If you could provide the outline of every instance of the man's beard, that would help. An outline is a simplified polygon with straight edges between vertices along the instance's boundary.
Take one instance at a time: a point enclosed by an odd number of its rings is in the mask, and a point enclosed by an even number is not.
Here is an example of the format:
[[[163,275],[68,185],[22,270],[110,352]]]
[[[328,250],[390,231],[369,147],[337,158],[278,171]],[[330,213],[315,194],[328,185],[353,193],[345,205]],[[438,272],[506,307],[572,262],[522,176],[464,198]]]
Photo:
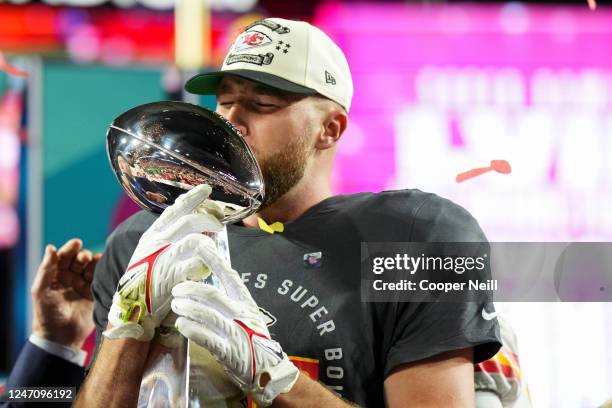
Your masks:
[[[308,145],[306,134],[303,137],[297,138],[281,151],[266,157],[258,161],[262,172],[265,188],[265,198],[259,210],[265,209],[275,202],[290,190],[303,178],[307,164],[307,160],[312,151]]]

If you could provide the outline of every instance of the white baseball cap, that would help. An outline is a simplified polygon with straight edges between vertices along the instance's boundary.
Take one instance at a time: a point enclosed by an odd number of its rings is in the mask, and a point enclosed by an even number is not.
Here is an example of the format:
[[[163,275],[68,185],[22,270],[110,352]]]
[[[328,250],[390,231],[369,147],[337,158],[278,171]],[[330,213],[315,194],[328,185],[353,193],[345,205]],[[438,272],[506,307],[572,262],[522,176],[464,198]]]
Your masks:
[[[353,92],[353,83],[347,60],[341,49],[321,30],[307,22],[273,18],[268,18],[250,24],[235,40],[227,54],[220,71],[197,74],[186,82],[185,88],[188,92],[199,94],[214,94],[222,77],[228,74],[237,76],[261,83],[270,87],[290,92],[309,95],[320,94],[336,102],[349,111]]]

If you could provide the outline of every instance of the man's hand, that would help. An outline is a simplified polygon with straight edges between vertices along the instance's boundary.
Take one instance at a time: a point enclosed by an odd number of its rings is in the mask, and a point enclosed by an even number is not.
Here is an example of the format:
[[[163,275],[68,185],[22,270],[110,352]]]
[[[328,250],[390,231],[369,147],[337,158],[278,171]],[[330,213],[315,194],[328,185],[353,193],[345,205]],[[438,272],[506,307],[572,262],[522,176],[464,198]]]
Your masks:
[[[201,253],[205,262],[219,279],[225,292],[215,287],[198,282],[183,282],[173,288],[172,310],[179,316],[175,325],[183,335],[209,350],[224,367],[229,376],[245,393],[250,395],[260,406],[269,406],[279,394],[289,392],[298,378],[299,370],[291,363],[279,344],[271,338],[262,315],[247,289],[236,272],[217,256],[216,252],[212,248],[207,254]]]
[[[218,219],[202,208],[211,191],[209,185],[200,185],[179,197],[173,205],[167,208],[142,236],[129,263],[127,270],[119,282],[108,317],[111,327],[103,333],[108,338],[132,338],[143,341],[149,341],[153,338],[155,330],[170,311],[171,289],[178,283],[188,279],[203,280],[210,274],[209,268],[197,254],[205,248],[215,248],[215,243],[201,232],[219,232],[223,227]]]
[[[42,338],[73,348],[80,349],[88,335],[93,331],[94,327],[92,316],[92,298],[90,289],[94,268],[101,255],[82,248],[82,242],[78,239],[71,239],[58,250],[51,244],[46,247],[44,257],[38,269],[31,291],[33,310],[32,332]]]

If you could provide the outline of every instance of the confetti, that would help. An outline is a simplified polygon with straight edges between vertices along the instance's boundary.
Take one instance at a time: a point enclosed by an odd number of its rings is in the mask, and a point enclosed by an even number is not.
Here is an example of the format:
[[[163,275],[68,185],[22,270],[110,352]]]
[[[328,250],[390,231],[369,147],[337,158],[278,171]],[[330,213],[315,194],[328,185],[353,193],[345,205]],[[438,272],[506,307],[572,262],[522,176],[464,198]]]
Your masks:
[[[456,176],[456,182],[460,183],[469,179],[491,171],[494,171],[501,174],[511,174],[511,167],[509,163],[505,160],[492,160],[489,167],[484,167],[472,169],[465,172],[461,173]]]

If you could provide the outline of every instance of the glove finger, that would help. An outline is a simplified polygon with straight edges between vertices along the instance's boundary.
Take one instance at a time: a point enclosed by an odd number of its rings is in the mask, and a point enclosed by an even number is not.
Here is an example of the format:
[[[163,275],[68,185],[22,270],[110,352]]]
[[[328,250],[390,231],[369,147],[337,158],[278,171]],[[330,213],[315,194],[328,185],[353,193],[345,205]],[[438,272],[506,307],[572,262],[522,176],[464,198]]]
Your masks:
[[[177,284],[172,290],[172,296],[175,298],[190,298],[198,300],[196,301],[204,300],[209,297],[217,297],[217,293],[221,293],[220,289],[208,284],[200,282],[189,281],[185,281]]]
[[[175,286],[172,290],[173,299],[190,299],[198,304],[198,309],[213,309],[218,311],[226,318],[231,320],[240,314],[240,310],[237,306],[238,304],[219,289],[213,286],[201,282],[185,281]]]
[[[177,284],[186,280],[201,281],[207,279],[211,272],[209,265],[198,253],[197,247],[210,247],[213,251],[216,247],[214,241],[209,237],[199,233],[192,233],[176,243],[167,254],[163,254],[163,261],[173,265],[171,275],[166,276],[161,283],[163,286],[163,291],[169,295],[173,287]]]
[[[175,326],[180,333],[187,338],[195,342],[199,345],[207,349],[220,360],[226,359],[230,351],[228,341],[213,332],[207,327],[201,323],[192,320],[182,316],[179,316],[176,321]]]
[[[198,313],[197,317],[186,314],[186,316],[195,319],[205,319],[210,320],[211,317],[231,328],[233,334],[239,329],[233,324],[238,320],[248,324],[253,329],[270,337],[267,327],[259,308],[256,304],[249,305],[231,298],[221,290],[210,285],[200,282],[187,281],[179,284],[173,288],[172,293],[174,300],[190,300],[195,303],[183,303],[179,302],[178,305],[183,305],[194,308],[194,313]],[[228,328],[219,326],[223,332],[227,332]],[[208,314],[209,310],[212,316]],[[190,309],[183,309],[187,311]]]
[[[203,262],[207,261],[200,255],[201,247],[208,247],[212,252],[216,252],[216,245],[212,238],[200,233],[192,233],[177,241],[173,247],[169,255],[174,262],[195,258],[199,259]]]
[[[225,261],[218,256],[216,248],[212,248],[203,241],[197,241],[196,254],[200,256],[209,267],[211,271],[219,280],[230,298],[242,301],[247,302],[252,306],[256,306],[256,305],[244,283],[236,271],[229,267]]]
[[[226,339],[236,339],[239,335],[239,328],[234,321],[234,317],[230,316],[229,318],[223,315],[216,307],[217,305],[210,306],[204,305],[192,299],[186,298],[174,298],[171,303],[171,310],[179,316],[185,317],[195,322],[199,323],[204,327],[221,338]]]
[[[202,184],[193,188],[187,192],[179,196],[173,205],[167,207],[156,221],[152,225],[149,229],[149,231],[154,230],[159,231],[164,229],[169,225],[176,221],[180,217],[192,213],[194,209],[206,200],[210,194],[212,190],[210,186],[206,184]]]
[[[171,304],[172,311],[179,316],[186,317],[197,322],[204,323],[207,328],[215,327],[223,329],[227,326],[229,327],[229,320],[215,309],[204,305],[195,300],[188,298],[173,298]],[[229,330],[221,330],[221,332],[226,332]]]
[[[167,229],[163,234],[163,238],[168,241],[174,242],[187,235],[192,233],[213,232],[218,232],[223,229],[223,225],[212,215],[204,213],[198,214],[188,214],[180,217],[170,226]]]
[[[224,207],[217,202],[213,200],[207,199],[194,210],[194,212],[199,213],[206,213],[210,214],[214,216],[218,219],[222,219],[225,215]]]
[[[177,271],[178,271],[174,278],[166,281],[167,285],[165,288],[166,292],[164,293],[171,293],[173,285],[186,281],[204,281],[210,274],[210,270],[206,263],[201,259],[197,257],[191,257],[188,259],[179,263],[178,264]]]

